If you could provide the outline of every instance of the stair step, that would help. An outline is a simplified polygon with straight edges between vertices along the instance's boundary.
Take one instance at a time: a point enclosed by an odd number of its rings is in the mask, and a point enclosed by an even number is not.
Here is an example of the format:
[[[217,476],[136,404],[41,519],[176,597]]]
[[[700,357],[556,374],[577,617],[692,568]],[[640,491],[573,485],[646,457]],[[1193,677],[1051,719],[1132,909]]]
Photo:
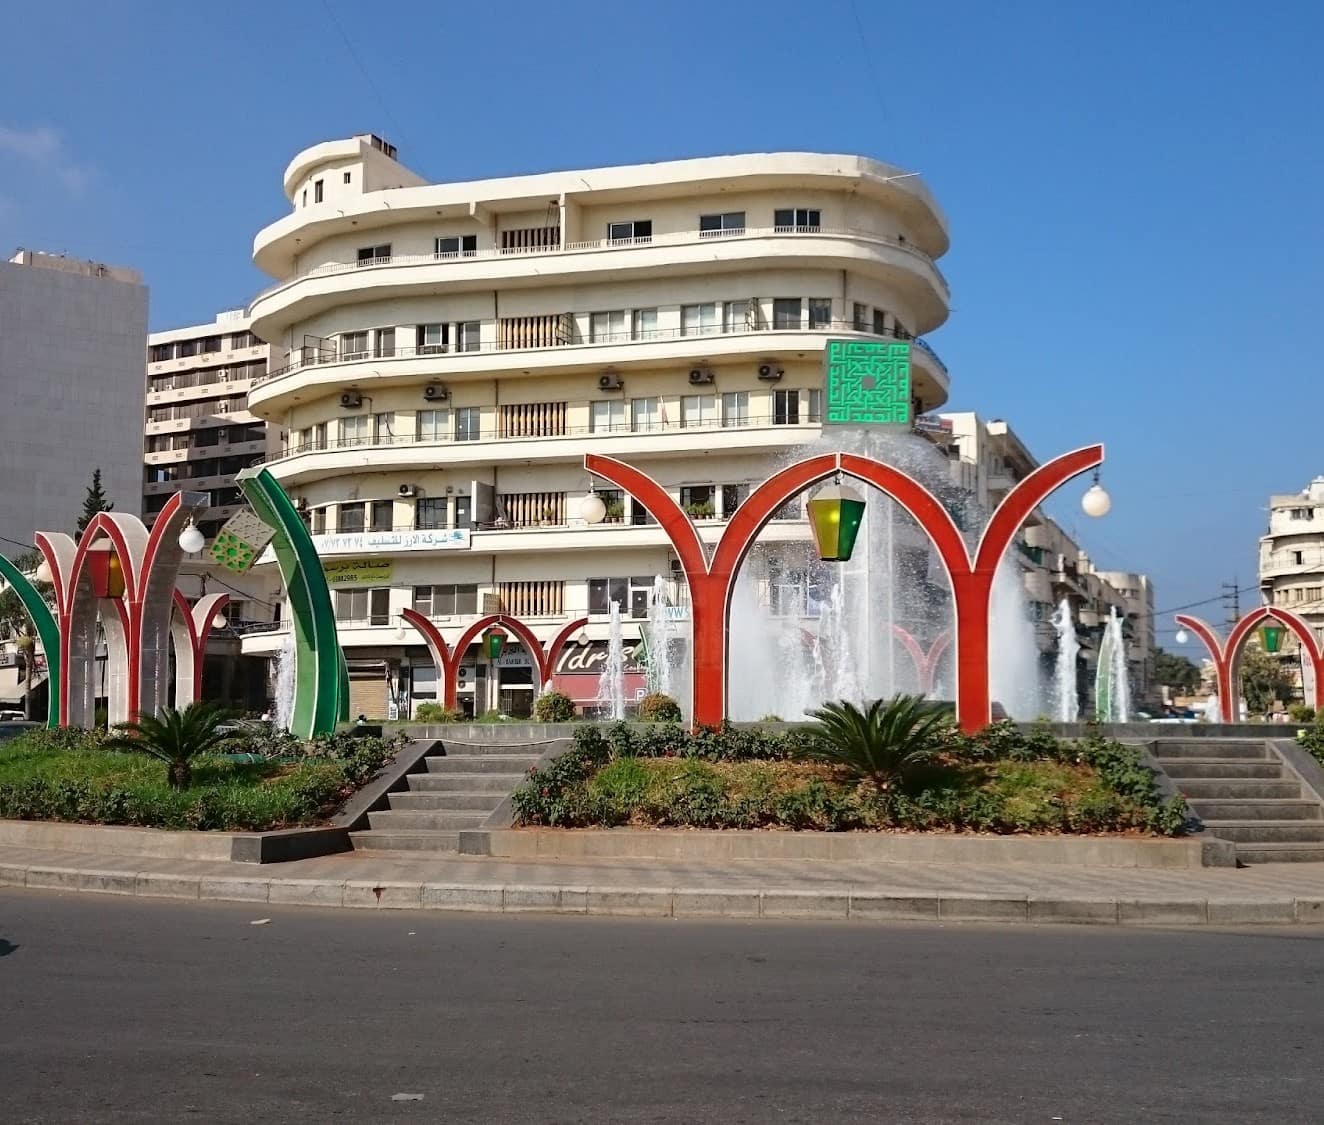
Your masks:
[[[1252,761],[1246,760],[1225,760],[1206,758],[1173,758],[1160,756],[1156,760],[1167,775],[1175,781],[1190,778],[1245,778],[1278,779],[1284,774],[1282,764],[1277,760]]]
[[[469,743],[461,744],[447,743],[443,740],[439,747],[441,756],[456,757],[507,756],[513,754],[532,754],[539,757],[548,746],[536,745],[525,742],[507,742],[495,741],[488,743]]]
[[[523,774],[538,761],[537,755],[482,755],[480,756],[429,756],[424,758],[429,772],[442,774],[465,773],[488,773]]]
[[[368,816],[371,829],[421,831],[456,832],[462,829],[478,828],[489,818],[491,811],[403,810],[390,809],[369,812]]]
[[[1215,821],[1247,821],[1256,820],[1279,821],[1321,821],[1321,806],[1316,800],[1297,798],[1241,799],[1218,799],[1188,798],[1188,805],[1207,823]]]
[[[1251,778],[1182,778],[1173,779],[1179,791],[1190,801],[1216,799],[1253,800],[1276,799],[1301,799],[1301,783],[1291,780]]]
[[[1232,759],[1261,760],[1269,757],[1269,751],[1264,742],[1209,739],[1192,740],[1159,740],[1154,745],[1155,756],[1162,758],[1195,758],[1221,760]]]
[[[526,775],[522,773],[498,773],[418,773],[407,775],[410,791],[425,792],[491,792],[508,793],[524,781]]]
[[[1318,842],[1324,845],[1324,821],[1212,820],[1206,819],[1204,823],[1207,831],[1223,839],[1251,844],[1281,842]]]
[[[458,832],[440,832],[396,830],[372,830],[349,833],[355,851],[407,851],[411,852],[454,853],[458,852]]]
[[[507,795],[498,789],[478,792],[466,791],[435,792],[415,791],[390,793],[388,797],[391,810],[447,810],[491,813]]]
[[[1324,862],[1324,843],[1308,842],[1265,842],[1261,843],[1237,843],[1237,860],[1249,864],[1300,862]]]

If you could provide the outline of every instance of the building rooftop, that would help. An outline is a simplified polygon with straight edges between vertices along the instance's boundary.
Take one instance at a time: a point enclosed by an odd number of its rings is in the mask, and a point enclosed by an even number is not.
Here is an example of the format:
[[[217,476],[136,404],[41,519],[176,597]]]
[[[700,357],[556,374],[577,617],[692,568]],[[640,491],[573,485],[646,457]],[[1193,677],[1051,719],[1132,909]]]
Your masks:
[[[72,258],[56,253],[17,248],[8,260],[9,264],[24,266],[90,277],[104,278],[134,284],[142,284],[140,272],[127,267],[113,266],[94,261]]]

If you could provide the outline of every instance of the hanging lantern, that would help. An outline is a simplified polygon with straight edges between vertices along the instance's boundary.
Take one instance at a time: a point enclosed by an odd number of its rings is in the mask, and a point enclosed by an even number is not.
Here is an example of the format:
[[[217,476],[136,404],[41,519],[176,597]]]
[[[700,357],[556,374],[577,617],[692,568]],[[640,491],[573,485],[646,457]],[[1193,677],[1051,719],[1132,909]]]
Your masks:
[[[808,501],[809,522],[821,560],[844,562],[850,559],[866,506],[862,497],[852,489],[834,483],[820,491]]]
[[[114,598],[123,597],[125,590],[125,582],[122,568],[118,555],[112,552],[109,557],[107,567],[107,588],[108,596]]]
[[[484,645],[487,657],[493,661],[497,660],[501,655],[507,634],[502,629],[494,627],[484,634]]]
[[[1284,632],[1282,625],[1265,623],[1259,630],[1261,643],[1263,651],[1269,654],[1275,654],[1279,652]]]

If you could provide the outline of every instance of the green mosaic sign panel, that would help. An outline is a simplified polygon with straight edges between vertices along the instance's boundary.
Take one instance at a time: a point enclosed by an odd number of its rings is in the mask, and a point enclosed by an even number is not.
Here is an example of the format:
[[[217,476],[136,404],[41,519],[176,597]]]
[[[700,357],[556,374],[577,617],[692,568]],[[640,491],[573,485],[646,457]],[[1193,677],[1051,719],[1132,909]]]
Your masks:
[[[825,391],[824,424],[909,426],[913,419],[910,364],[911,345],[907,342],[850,339],[828,341],[825,353]]]
[[[253,566],[259,555],[273,537],[275,530],[250,511],[242,510],[233,516],[218,533],[207,553],[213,561],[235,573],[245,573]]]

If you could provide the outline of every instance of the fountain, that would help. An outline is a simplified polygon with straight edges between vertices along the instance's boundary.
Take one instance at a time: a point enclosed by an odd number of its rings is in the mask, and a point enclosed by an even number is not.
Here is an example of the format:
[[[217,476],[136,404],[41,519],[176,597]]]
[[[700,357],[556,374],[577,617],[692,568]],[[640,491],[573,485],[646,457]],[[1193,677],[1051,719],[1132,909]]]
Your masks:
[[[615,720],[625,719],[625,699],[624,676],[625,660],[619,601],[612,600],[610,610],[607,658],[600,676],[596,702],[609,711],[609,717]]]
[[[293,634],[288,630],[283,633],[279,653],[273,658],[274,698],[274,724],[276,730],[288,732],[291,728],[296,669],[296,655]]]
[[[1207,699],[1203,709],[1204,721],[1208,723],[1219,723],[1222,721],[1221,712],[1221,704],[1219,698],[1216,694],[1210,694]]]
[[[646,629],[648,658],[647,677],[648,690],[676,697],[675,685],[678,678],[674,673],[675,654],[673,641],[677,639],[678,629],[674,617],[668,612],[670,608],[666,580],[661,574],[654,577],[652,593],[649,602]]]
[[[1125,640],[1122,629],[1122,620],[1114,605],[1110,610],[1099,649],[1096,675],[1095,712],[1098,720],[1104,722],[1128,722],[1130,717],[1130,692]]]
[[[1079,717],[1079,703],[1076,666],[1080,645],[1077,637],[1069,599],[1063,598],[1051,619],[1057,637],[1053,699],[1057,721],[1064,723],[1075,723]]]

